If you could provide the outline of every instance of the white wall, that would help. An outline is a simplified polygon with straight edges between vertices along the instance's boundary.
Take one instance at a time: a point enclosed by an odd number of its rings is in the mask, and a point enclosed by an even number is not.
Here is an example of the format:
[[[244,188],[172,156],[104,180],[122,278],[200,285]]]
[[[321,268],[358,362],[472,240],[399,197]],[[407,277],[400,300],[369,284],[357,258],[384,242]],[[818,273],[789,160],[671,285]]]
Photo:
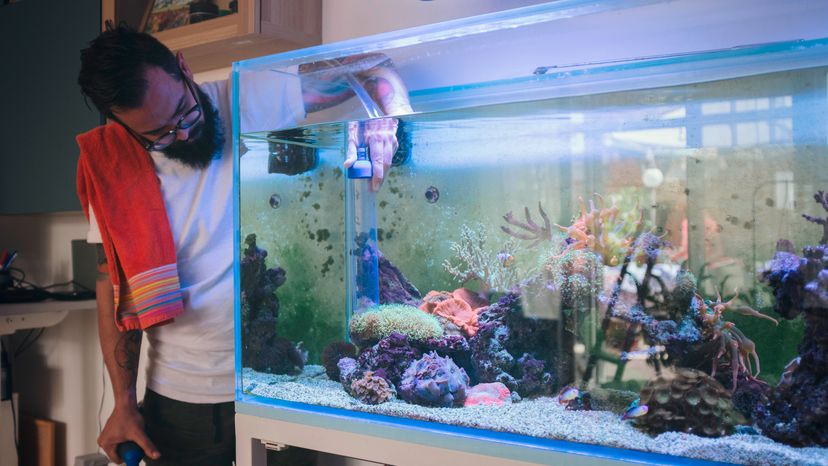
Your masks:
[[[421,0],[323,0],[323,13],[322,32],[323,42],[327,43],[384,32],[470,16],[526,6],[545,2],[545,0],[435,0],[431,1]]]

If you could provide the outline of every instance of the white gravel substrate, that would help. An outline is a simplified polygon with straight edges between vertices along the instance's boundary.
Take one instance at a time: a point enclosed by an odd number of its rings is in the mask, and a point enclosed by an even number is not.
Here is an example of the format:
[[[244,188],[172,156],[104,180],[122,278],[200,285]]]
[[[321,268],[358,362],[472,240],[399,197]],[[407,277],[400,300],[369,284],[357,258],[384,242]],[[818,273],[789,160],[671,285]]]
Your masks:
[[[263,397],[360,411],[521,434],[538,437],[648,451],[708,460],[750,465],[770,466],[783,465],[815,465],[828,466],[828,448],[795,448],[780,444],[760,435],[736,435],[714,439],[681,433],[665,433],[653,438],[637,430],[628,422],[620,421],[618,415],[607,411],[567,411],[552,398],[545,397],[502,406],[477,406],[465,408],[428,408],[396,400],[379,405],[366,405],[349,396],[339,383],[327,379],[322,366],[308,365],[300,376],[262,374],[245,367],[243,374],[244,392]]]

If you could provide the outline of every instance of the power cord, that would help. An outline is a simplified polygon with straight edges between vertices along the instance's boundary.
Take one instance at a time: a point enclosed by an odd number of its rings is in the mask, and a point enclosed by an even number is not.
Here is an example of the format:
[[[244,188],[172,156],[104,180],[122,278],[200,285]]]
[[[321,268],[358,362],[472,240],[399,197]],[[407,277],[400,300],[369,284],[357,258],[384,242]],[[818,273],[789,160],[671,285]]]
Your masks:
[[[18,429],[17,416],[14,399],[13,377],[11,376],[14,364],[13,352],[9,349],[7,352],[7,344],[0,337],[0,351],[6,354],[8,361],[8,372],[7,376],[9,385],[9,400],[12,414],[13,430],[14,443],[18,459],[19,459],[21,455],[19,442]]]

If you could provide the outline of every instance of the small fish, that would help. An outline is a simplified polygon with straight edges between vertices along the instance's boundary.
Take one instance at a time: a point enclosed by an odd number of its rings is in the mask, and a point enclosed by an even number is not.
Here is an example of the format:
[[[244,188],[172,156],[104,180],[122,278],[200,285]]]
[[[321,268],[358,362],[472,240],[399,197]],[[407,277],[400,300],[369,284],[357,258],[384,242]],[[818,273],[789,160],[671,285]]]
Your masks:
[[[503,267],[509,268],[514,262],[514,256],[510,253],[505,251],[501,251],[501,252],[497,254],[497,258]]]
[[[621,420],[624,420],[633,418],[637,418],[647,414],[649,409],[647,405],[639,405],[640,400],[636,398],[636,400],[632,402],[625,412],[621,415]]]
[[[580,392],[577,388],[571,386],[563,387],[557,396],[557,399],[560,404],[565,404],[574,399],[578,397]]]

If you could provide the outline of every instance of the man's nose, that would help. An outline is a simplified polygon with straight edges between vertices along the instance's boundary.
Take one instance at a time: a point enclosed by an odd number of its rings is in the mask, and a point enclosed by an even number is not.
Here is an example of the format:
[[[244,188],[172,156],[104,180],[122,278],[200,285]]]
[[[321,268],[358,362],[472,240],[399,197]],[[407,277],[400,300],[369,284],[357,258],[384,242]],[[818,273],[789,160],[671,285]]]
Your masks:
[[[189,138],[189,134],[192,127],[185,129],[180,128],[176,130],[176,139],[182,141],[187,141]]]

